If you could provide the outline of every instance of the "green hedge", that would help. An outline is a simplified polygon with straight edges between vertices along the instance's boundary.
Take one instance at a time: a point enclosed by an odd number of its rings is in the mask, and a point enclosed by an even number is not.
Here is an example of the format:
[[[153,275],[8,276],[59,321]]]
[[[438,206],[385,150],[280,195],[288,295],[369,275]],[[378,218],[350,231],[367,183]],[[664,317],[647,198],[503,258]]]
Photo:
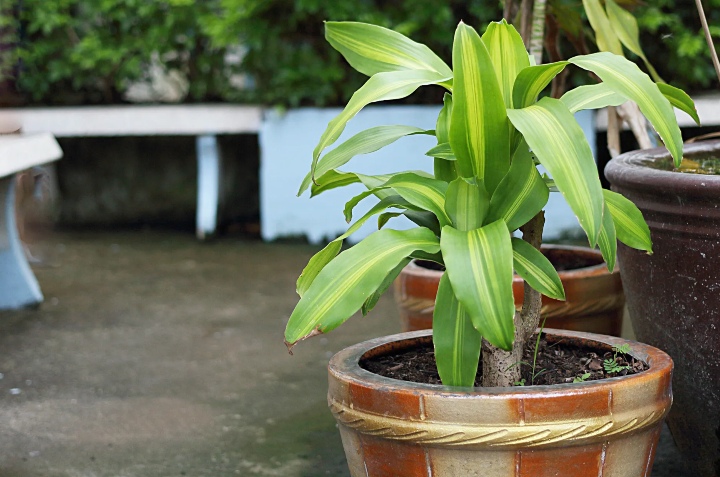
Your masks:
[[[0,64],[0,77],[17,71],[15,86],[26,104],[118,103],[129,84],[147,79],[148,67],[156,57],[166,69],[180,71],[189,81],[188,102],[209,101],[251,102],[291,107],[305,105],[325,106],[344,103],[363,81],[323,39],[323,20],[359,20],[390,27],[426,44],[449,61],[453,29],[459,19],[480,26],[501,16],[500,0],[407,0],[390,2],[383,0],[99,0],[9,0],[16,3],[14,21],[0,21],[0,50],[7,49],[9,31],[14,32],[15,53],[19,60],[14,68],[8,68],[7,54]],[[689,90],[708,89],[713,83],[713,72],[692,0],[653,0],[635,11],[643,30],[643,46],[665,80]],[[720,0],[705,0],[711,24],[720,25]],[[551,0],[551,4],[577,9],[579,0]],[[253,86],[246,90],[233,86],[239,78]],[[422,102],[438,100],[431,89],[430,95],[413,99]],[[720,38],[720,27],[712,31]]]

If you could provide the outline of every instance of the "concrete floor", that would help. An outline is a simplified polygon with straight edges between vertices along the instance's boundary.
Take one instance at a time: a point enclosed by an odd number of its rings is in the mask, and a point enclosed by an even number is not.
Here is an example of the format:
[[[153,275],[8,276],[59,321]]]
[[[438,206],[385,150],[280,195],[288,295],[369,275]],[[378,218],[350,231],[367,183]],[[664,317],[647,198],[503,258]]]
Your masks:
[[[47,299],[37,310],[0,311],[0,477],[68,477],[261,476],[306,477],[348,475],[339,436],[326,405],[326,362],[334,352],[357,341],[399,331],[399,321],[390,295],[383,297],[372,316],[354,318],[327,337],[314,338],[297,346],[293,357],[287,354],[282,337],[283,327],[296,301],[294,281],[314,249],[306,245],[261,243],[228,238],[205,244],[197,243],[191,234],[164,232],[54,233],[31,247],[46,263],[34,269]],[[668,435],[664,435],[652,477],[686,477]]]

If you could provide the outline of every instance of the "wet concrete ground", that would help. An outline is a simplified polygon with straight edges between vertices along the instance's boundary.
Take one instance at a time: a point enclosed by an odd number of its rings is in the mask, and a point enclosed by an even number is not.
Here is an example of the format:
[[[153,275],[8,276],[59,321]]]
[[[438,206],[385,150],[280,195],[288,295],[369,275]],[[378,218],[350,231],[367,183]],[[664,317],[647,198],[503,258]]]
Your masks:
[[[315,248],[305,245],[264,243],[227,238],[201,245],[190,234],[173,232],[54,233],[31,247],[46,263],[34,269],[47,300],[36,310],[0,311],[0,477],[63,477],[268,476],[303,477],[348,475],[339,436],[326,405],[326,362],[335,351],[358,341],[399,331],[399,320],[390,295],[384,296],[370,317],[356,317],[327,337],[314,338],[297,346],[293,357],[288,355],[282,341],[283,326],[296,301],[294,281]],[[663,437],[652,477],[687,477],[667,433]]]

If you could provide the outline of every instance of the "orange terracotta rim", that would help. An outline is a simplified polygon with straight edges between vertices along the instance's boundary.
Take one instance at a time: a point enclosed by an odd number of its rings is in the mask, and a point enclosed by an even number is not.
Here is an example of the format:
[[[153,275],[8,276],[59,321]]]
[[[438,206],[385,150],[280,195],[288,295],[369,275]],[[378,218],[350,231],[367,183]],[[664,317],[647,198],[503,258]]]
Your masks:
[[[544,329],[550,340],[569,339],[601,349],[628,344],[631,349],[630,355],[648,364],[651,368],[638,374],[580,383],[551,385],[486,388],[481,387],[464,390],[460,388],[404,381],[384,377],[361,368],[358,363],[361,359],[390,353],[414,347],[419,344],[431,343],[432,337],[432,330],[424,330],[396,334],[370,340],[345,348],[333,356],[328,367],[330,372],[352,381],[372,381],[389,390],[393,389],[404,390],[411,388],[419,391],[426,390],[430,392],[497,395],[502,394],[534,394],[540,392],[544,394],[562,394],[568,389],[581,389],[621,381],[630,382],[638,380],[658,380],[673,369],[673,362],[670,356],[662,350],[643,343],[605,335],[556,329]]]

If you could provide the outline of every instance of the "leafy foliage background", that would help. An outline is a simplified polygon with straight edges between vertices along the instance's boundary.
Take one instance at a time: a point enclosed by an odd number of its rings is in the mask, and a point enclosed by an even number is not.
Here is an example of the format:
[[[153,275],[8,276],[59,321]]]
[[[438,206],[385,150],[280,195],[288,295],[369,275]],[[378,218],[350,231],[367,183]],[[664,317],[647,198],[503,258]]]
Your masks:
[[[0,15],[0,92],[11,91],[16,102],[27,104],[94,104],[123,102],[123,93],[132,82],[149,81],[148,68],[154,62],[166,70],[178,70],[189,82],[186,102],[248,102],[291,107],[308,105],[323,106],[343,104],[365,79],[351,69],[323,38],[323,20],[354,20],[373,23],[395,29],[429,46],[449,63],[453,30],[460,19],[472,25],[483,25],[502,16],[502,3],[495,0],[407,0],[388,2],[381,0],[127,0],[4,0]],[[692,92],[713,87],[713,71],[693,0],[654,0],[634,9],[643,32],[642,45],[665,80]],[[580,0],[551,0],[549,10],[562,30],[583,37],[593,50],[592,32],[583,21]],[[720,41],[720,0],[704,0],[714,37]],[[441,102],[439,90],[412,98],[413,102]],[[562,49],[567,57],[576,53],[565,34]],[[239,77],[247,87],[236,86]]]

